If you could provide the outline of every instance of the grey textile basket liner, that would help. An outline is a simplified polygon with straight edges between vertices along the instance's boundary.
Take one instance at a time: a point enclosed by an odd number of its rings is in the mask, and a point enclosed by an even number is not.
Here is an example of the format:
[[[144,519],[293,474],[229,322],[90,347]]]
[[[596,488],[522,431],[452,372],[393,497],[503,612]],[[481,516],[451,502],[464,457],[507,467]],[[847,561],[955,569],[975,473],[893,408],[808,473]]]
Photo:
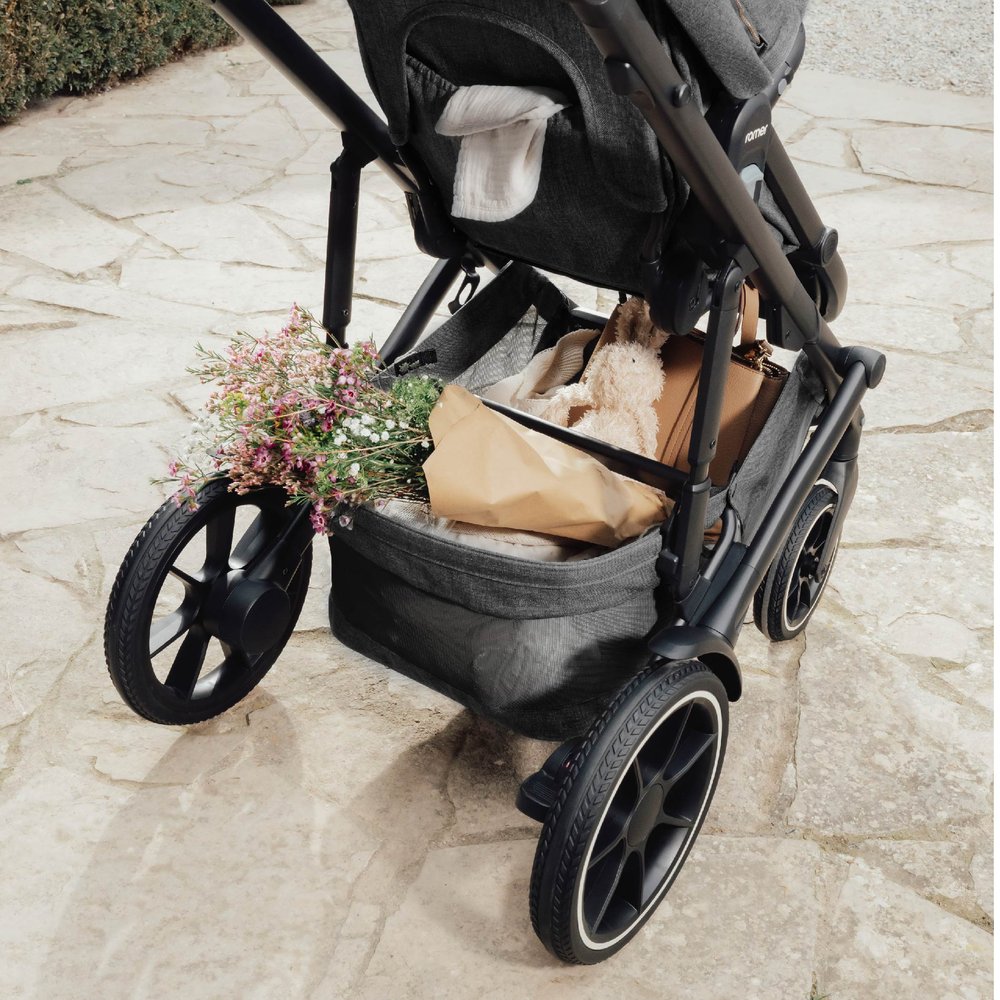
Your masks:
[[[369,508],[358,509],[349,528],[337,527],[330,541],[333,566],[330,612],[334,634],[346,645],[449,696],[472,709],[532,738],[563,739],[581,733],[618,688],[647,661],[645,638],[658,619],[656,559],[661,545],[658,529],[598,557],[562,563],[532,561],[465,546]],[[458,313],[427,337],[410,356],[410,374],[424,373],[476,391],[523,368],[543,338],[548,322],[566,321],[567,302],[547,280],[526,265],[512,264]],[[715,491],[707,524],[717,519],[728,499],[744,522],[744,537],[751,535],[803,444],[818,405],[815,386],[800,362],[792,373],[765,428],[729,486]],[[386,377],[408,370],[404,359]]]

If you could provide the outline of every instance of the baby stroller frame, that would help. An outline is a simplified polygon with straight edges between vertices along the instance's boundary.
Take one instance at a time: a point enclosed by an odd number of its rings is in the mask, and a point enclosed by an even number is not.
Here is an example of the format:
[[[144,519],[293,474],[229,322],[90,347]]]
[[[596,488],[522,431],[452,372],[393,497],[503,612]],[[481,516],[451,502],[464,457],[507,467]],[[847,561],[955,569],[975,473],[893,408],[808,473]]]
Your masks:
[[[707,309],[709,319],[686,473],[498,404],[486,403],[523,424],[613,461],[637,477],[656,482],[676,503],[674,515],[664,523],[657,570],[668,611],[648,637],[651,669],[628,684],[586,739],[563,746],[522,786],[518,803],[524,812],[546,823],[532,884],[532,918],[549,949],[568,961],[598,962],[625,944],[651,914],[689,852],[717,781],[722,752],[719,748],[684,836],[637,902],[621,901],[608,889],[599,915],[584,919],[589,897],[579,867],[600,868],[600,831],[614,805],[563,779],[580,771],[582,754],[597,745],[623,755],[602,728],[615,713],[661,712],[663,703],[692,715],[691,677],[715,674],[717,698],[701,682],[704,703],[739,699],[742,683],[734,645],[752,602],[759,627],[774,640],[800,633],[822,592],[856,485],[863,395],[882,379],[885,357],[871,348],[841,346],[828,326],[843,306],[847,282],[834,231],[822,223],[771,124],[771,109],[794,75],[804,47],[803,32],[768,89],[745,101],[726,97],[704,114],[635,0],[566,0],[602,54],[611,89],[635,103],[693,193],[677,227],[684,240],[668,253],[649,239],[642,264],[642,293],[658,326],[685,334]],[[404,191],[418,247],[438,260],[381,348],[388,365],[412,348],[460,275],[465,275],[452,311],[474,294],[480,266],[499,272],[508,259],[470,241],[457,229],[419,156],[394,144],[384,123],[264,0],[205,0],[297,84],[343,132],[343,152],[333,165],[323,318],[331,343],[343,344],[350,324],[361,168],[373,162]],[[761,292],[769,342],[804,353],[823,386],[826,400],[812,434],[752,537],[744,541],[737,516],[727,508],[719,541],[705,554],[704,528],[731,347],[739,318],[739,294],[746,279]],[[312,534],[305,511],[284,519],[253,558],[254,572],[232,571],[204,617],[205,630],[230,646],[262,653],[244,679],[225,696],[229,707],[259,680],[285,643],[305,594]],[[643,776],[640,755],[660,722],[631,733],[626,762],[640,761],[617,877],[621,881],[639,837],[653,838],[650,788],[659,808],[669,791],[662,769],[651,784]],[[805,614],[793,621],[770,613],[790,586],[787,552],[795,539],[794,562],[810,553],[808,579],[801,574]],[[788,256],[770,232],[756,201],[764,181],[791,227],[799,247]],[[132,685],[111,667],[115,683],[131,706],[155,721],[194,721],[142,703]],[[587,844],[564,830],[569,807],[594,809],[600,817]],[[108,663],[120,652],[119,623],[108,609]],[[127,588],[126,566],[143,542],[140,534],[114,587],[112,608]],[[602,936],[596,932],[616,905],[626,915]],[[724,745],[725,709],[715,704],[714,731]],[[573,314],[582,326],[603,326],[602,318],[577,309]],[[584,887],[560,900],[560,885],[565,879]],[[260,581],[278,582],[280,599]],[[161,641],[147,633],[149,653]],[[678,729],[670,754],[683,742]],[[612,792],[629,779],[618,774]],[[190,578],[185,588],[208,585]],[[196,668],[187,693],[199,683]]]

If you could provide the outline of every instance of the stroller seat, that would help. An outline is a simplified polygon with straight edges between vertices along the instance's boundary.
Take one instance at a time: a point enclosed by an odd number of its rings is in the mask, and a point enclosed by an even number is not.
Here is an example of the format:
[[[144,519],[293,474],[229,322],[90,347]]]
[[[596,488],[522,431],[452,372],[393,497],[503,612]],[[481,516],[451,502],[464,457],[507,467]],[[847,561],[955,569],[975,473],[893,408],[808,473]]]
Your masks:
[[[466,0],[455,2],[350,0],[368,80],[386,115],[393,143],[415,150],[449,207],[460,140],[438,134],[434,127],[456,89],[478,84],[544,87],[568,96],[569,106],[548,121],[540,186],[531,206],[503,223],[456,220],[462,231],[483,248],[594,284],[635,292],[642,290],[639,261],[654,218],[654,236],[667,235],[687,200],[688,186],[664,154],[637,106],[611,89],[600,53],[569,6],[556,0],[526,4],[512,0]],[[805,1],[718,0],[707,4],[689,0],[654,0],[645,5],[658,34],[690,90],[693,102],[704,111],[722,94],[744,99],[762,91],[789,55],[800,30]],[[791,230],[770,198],[765,199],[764,215],[788,243]]]

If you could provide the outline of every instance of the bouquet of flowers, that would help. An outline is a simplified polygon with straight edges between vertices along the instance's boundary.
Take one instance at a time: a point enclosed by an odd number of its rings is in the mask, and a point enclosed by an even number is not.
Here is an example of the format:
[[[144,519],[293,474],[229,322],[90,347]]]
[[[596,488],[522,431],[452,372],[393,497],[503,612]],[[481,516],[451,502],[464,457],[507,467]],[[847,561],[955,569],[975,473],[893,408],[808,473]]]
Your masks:
[[[330,348],[324,341],[324,333],[308,312],[296,306],[279,333],[256,338],[240,332],[221,353],[197,347],[202,366],[191,371],[216,387],[206,405],[206,416],[197,422],[183,455],[170,464],[168,482],[179,484],[174,500],[196,506],[198,489],[209,479],[226,475],[240,494],[261,486],[281,486],[292,502],[310,504],[313,527],[326,534],[335,515],[349,521],[349,506],[395,498],[427,499],[427,490],[422,465],[431,447],[428,419],[442,386],[426,376],[403,378],[383,387],[377,380],[380,369],[376,346],[370,341],[347,348]]]

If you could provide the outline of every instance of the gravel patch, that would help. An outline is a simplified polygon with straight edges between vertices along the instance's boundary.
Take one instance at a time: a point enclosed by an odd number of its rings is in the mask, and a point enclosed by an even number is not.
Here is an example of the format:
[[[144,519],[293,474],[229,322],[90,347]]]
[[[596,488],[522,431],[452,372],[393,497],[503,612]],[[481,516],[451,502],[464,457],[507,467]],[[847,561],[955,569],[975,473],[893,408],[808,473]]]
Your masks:
[[[988,0],[924,0],[916,4],[908,0],[812,0],[805,22],[809,38],[803,67],[867,78],[896,81],[931,90],[947,90],[970,94],[992,94],[993,85],[993,3]]]

